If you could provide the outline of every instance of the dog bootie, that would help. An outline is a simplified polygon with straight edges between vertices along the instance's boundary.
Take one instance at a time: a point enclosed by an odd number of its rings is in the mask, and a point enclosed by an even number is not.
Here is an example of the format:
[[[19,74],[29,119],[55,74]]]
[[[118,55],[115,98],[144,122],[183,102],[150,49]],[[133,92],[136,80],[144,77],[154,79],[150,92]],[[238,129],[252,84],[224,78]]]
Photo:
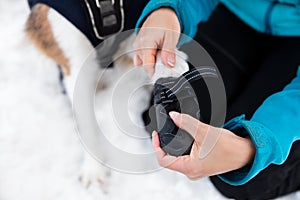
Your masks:
[[[181,76],[177,78],[172,77],[162,78],[157,80],[154,86],[154,109],[156,120],[156,129],[159,134],[160,144],[163,150],[167,153],[174,156],[179,156],[186,155],[190,154],[190,153],[194,140],[192,136],[184,130],[180,129],[174,124],[172,120],[169,116],[169,111],[175,111],[187,114],[201,121],[200,111],[197,98],[193,88],[190,83],[200,79],[207,75],[214,76],[215,71],[210,68],[203,68],[198,70],[197,69],[193,69],[185,73]]]

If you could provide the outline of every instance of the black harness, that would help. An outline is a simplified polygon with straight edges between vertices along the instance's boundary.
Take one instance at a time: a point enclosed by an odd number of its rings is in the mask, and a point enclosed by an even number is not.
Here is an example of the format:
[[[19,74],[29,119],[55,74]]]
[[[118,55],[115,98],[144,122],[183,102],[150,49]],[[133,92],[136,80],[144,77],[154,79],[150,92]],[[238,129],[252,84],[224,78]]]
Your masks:
[[[45,4],[54,9],[62,15],[76,27],[89,39],[93,46],[96,46],[102,42],[105,38],[109,36],[120,32],[124,30],[133,29],[137,20],[141,13],[148,0],[126,0],[123,5],[123,0],[28,0],[30,8],[39,3]]]

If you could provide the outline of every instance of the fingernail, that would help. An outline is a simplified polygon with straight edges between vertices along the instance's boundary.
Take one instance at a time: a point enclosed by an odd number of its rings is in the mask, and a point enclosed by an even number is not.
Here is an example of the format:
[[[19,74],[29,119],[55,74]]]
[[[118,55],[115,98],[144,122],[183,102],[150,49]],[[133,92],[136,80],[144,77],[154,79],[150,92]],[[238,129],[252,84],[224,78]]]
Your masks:
[[[172,67],[176,66],[175,65],[175,60],[173,56],[169,56],[167,59],[167,63]]]
[[[172,110],[169,114],[172,119],[178,119],[180,114],[177,112],[173,111]]]
[[[156,136],[155,135],[155,131],[152,132],[152,137]]]

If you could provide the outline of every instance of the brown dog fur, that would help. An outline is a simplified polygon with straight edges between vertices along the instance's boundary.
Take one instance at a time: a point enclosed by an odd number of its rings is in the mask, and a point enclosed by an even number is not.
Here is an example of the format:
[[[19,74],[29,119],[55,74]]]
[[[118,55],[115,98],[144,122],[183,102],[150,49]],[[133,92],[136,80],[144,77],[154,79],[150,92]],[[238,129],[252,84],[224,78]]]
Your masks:
[[[68,58],[64,54],[58,43],[55,39],[53,34],[51,25],[47,17],[48,17],[49,7],[45,5],[41,4],[37,4],[33,9],[27,21],[25,30],[29,39],[32,41],[35,46],[39,49],[46,55],[51,58],[57,63],[61,66],[62,70],[66,76],[70,75],[70,66]]]

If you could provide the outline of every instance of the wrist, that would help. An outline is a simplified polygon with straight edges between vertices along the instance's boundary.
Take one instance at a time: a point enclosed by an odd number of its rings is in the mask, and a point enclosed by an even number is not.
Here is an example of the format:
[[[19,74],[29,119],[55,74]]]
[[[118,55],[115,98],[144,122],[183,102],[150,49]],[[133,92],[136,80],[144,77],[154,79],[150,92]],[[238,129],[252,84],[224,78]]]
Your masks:
[[[237,136],[239,141],[240,141],[237,147],[236,151],[238,155],[239,161],[236,169],[242,168],[243,167],[253,162],[253,161],[255,154],[256,150],[254,145],[251,139],[249,138],[244,138]]]
[[[224,154],[225,155],[229,156],[227,162],[227,172],[230,171],[236,170],[242,168],[248,164],[252,162],[255,155],[255,148],[253,143],[250,138],[244,138],[236,135],[230,131],[228,132],[226,130],[225,134],[227,132],[227,134],[223,135],[225,140],[227,140],[223,143],[226,144]]]

